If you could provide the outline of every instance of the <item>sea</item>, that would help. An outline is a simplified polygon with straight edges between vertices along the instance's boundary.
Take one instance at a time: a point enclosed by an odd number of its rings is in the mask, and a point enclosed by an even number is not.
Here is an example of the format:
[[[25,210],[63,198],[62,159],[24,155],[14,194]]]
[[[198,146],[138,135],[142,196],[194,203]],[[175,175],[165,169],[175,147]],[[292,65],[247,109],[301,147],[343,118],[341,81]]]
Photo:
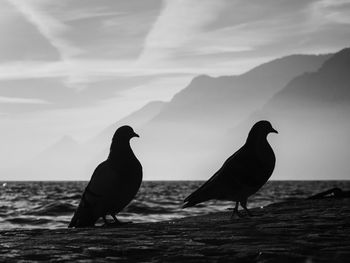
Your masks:
[[[0,185],[0,230],[12,229],[57,228],[66,228],[80,200],[82,192],[87,184],[87,181],[57,181],[53,182],[41,181],[24,182],[20,181],[2,181]],[[144,181],[135,199],[132,203],[117,215],[121,221],[146,222],[154,222],[168,220],[197,215],[204,215],[211,212],[229,210],[234,206],[234,202],[220,201],[209,201],[190,208],[182,209],[183,199],[205,182],[202,181]],[[248,199],[248,208],[261,207],[277,202],[304,198],[335,187],[350,191],[350,181],[269,181],[255,194]],[[102,220],[96,224],[102,224]]]

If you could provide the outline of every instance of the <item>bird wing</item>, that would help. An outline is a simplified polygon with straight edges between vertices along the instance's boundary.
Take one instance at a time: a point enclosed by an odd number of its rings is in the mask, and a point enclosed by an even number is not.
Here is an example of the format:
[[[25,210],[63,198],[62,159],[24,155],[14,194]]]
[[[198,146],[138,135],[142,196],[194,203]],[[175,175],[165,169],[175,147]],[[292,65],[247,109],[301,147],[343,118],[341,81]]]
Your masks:
[[[124,164],[120,162],[114,162],[113,165],[108,161],[104,161],[96,168],[87,186],[84,191],[82,198],[69,226],[72,227],[78,227],[93,226],[98,218],[109,213],[114,212],[116,213],[123,209],[134,197],[140,186],[142,178],[142,169],[141,165],[134,167],[127,167],[127,172]],[[133,182],[133,176],[129,176],[129,172],[131,175],[141,173],[140,178]],[[126,171],[128,176],[124,176]]]
[[[215,197],[216,191],[217,186],[222,185],[221,181],[225,181],[226,173],[227,175],[227,170],[228,166],[232,166],[232,164],[237,157],[242,154],[243,150],[243,147],[242,147],[227,159],[219,170],[207,181],[199,188],[185,199],[183,208],[189,207],[194,205],[208,200]]]
[[[73,216],[69,225],[69,227],[82,227],[93,226],[98,218],[94,211],[94,209],[99,202],[101,198],[101,194],[96,192],[92,190],[92,186],[94,182],[103,180],[103,173],[102,171],[106,170],[106,162],[102,162],[102,163],[98,165],[93,174],[89,182],[84,191],[78,207]]]

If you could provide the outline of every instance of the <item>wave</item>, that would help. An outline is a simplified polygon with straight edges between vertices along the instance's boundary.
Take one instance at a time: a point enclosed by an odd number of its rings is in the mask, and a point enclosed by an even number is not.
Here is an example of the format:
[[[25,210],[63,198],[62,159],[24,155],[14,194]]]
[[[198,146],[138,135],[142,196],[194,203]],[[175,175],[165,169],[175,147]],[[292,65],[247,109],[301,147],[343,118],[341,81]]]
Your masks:
[[[172,213],[174,212],[174,208],[165,207],[157,206],[151,206],[145,205],[141,203],[137,204],[136,202],[136,204],[132,204],[125,209],[125,212],[129,213],[140,214],[144,214],[142,215],[149,214],[167,214]]]
[[[41,206],[35,208],[31,211],[27,212],[26,214],[30,215],[43,216],[55,216],[67,214],[70,214],[74,212],[76,208],[77,207],[70,203],[56,202],[52,203]]]
[[[7,182],[5,186],[1,188],[0,197],[0,229],[17,228],[47,228],[66,227],[70,220],[78,204],[87,182]],[[145,181],[142,185],[136,199],[117,216],[125,219],[137,222],[151,222],[164,220],[168,219],[195,215],[203,215],[212,212],[219,211],[223,211],[234,206],[233,202],[210,201],[197,205],[189,209],[181,209],[182,202],[183,198],[204,183],[199,181],[195,182],[151,182]],[[251,208],[259,206],[264,206],[271,203],[299,198],[303,198],[336,186],[343,189],[350,189],[350,181],[310,181],[306,182],[298,181],[270,181],[262,189],[248,200],[248,207]]]
[[[44,218],[32,217],[28,217],[28,216],[26,217],[18,217],[8,218],[4,221],[7,221],[13,224],[22,225],[41,225],[50,223],[52,220]]]

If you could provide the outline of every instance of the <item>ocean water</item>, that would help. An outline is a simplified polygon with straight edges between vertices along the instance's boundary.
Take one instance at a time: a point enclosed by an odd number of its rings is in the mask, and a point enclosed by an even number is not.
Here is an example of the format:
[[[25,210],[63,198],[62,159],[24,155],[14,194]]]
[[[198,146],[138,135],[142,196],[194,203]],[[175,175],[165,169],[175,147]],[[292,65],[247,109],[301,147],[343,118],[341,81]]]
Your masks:
[[[82,181],[76,182],[0,182],[0,229],[23,228],[66,228],[80,200],[81,195],[87,183]],[[192,208],[182,209],[180,208],[185,197],[199,187],[204,182],[200,181],[144,181],[135,200],[123,211],[117,215],[120,220],[130,220],[134,222],[151,222],[174,219],[189,216],[206,214],[215,211],[223,211],[233,207],[233,202],[215,201],[210,201],[196,206]],[[322,191],[335,187],[339,187],[344,190],[350,190],[350,181],[269,181],[259,192],[249,198],[248,203],[249,208],[265,206],[271,203],[300,198],[304,198]]]

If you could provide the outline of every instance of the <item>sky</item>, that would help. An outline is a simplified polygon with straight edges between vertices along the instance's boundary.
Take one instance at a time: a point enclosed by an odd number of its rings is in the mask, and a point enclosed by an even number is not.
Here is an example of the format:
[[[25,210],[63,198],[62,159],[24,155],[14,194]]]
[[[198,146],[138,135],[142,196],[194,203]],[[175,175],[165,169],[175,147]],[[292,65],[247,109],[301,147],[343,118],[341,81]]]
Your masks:
[[[213,76],[240,74],[262,63],[278,57],[296,53],[313,54],[334,52],[350,45],[350,0],[267,0],[263,1],[225,0],[74,0],[0,0],[0,102],[0,160],[3,167],[11,167],[39,153],[67,134],[79,142],[87,141],[109,125],[153,100],[169,101],[173,95],[185,87],[194,76],[205,74]]]

